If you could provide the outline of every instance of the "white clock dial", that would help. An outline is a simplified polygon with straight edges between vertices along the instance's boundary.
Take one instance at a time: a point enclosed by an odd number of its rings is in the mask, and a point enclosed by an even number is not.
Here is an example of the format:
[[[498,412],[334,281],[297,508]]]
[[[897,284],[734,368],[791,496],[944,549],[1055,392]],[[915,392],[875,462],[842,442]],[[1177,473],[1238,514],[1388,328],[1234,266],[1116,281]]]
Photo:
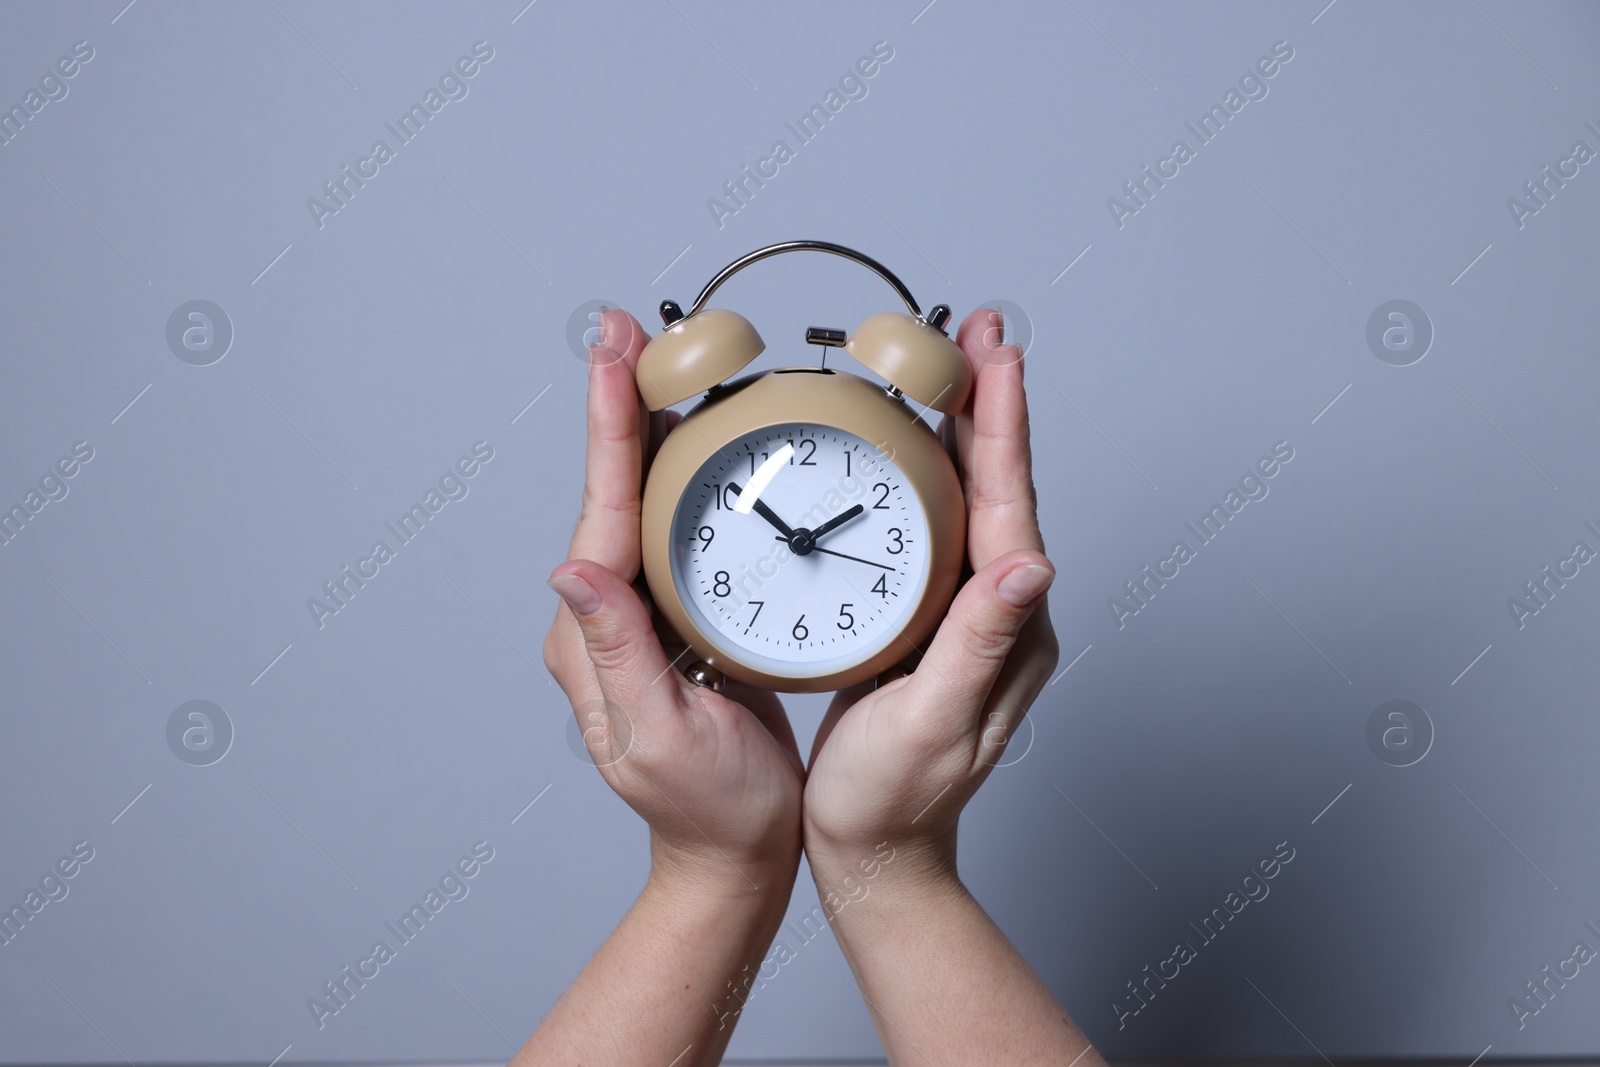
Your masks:
[[[924,592],[929,572],[929,528],[921,500],[903,472],[874,445],[851,433],[828,426],[792,423],[766,427],[725,445],[700,468],[680,499],[672,527],[671,572],[681,600],[705,636],[727,655],[776,676],[805,677],[845,670],[898,641],[914,651],[900,634]]]

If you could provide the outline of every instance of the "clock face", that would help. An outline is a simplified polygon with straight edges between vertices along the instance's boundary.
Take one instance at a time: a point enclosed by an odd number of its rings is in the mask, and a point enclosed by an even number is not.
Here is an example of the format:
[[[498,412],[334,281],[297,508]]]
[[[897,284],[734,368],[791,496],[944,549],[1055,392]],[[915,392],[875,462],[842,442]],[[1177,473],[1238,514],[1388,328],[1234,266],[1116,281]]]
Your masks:
[[[672,527],[671,568],[679,596],[701,633],[726,655],[771,674],[790,677],[817,676],[847,669],[899,642],[908,656],[914,649],[901,634],[928,585],[930,543],[927,519],[917,492],[899,468],[874,445],[847,431],[806,422],[768,426],[726,444],[701,466],[678,503]]]

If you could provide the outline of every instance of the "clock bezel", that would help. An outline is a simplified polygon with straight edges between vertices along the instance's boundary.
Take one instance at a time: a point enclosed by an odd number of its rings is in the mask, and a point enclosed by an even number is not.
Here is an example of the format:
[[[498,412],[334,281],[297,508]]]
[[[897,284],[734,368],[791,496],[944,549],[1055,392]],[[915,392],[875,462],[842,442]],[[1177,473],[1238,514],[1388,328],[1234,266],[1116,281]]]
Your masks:
[[[650,467],[644,491],[641,518],[643,572],[659,613],[703,663],[738,681],[780,692],[817,692],[841,689],[871,678],[911,656],[933,630],[954,596],[965,556],[966,513],[963,492],[951,458],[933,430],[910,407],[868,380],[846,373],[799,366],[766,372],[722,386],[684,417],[662,443]],[[846,431],[877,447],[899,468],[926,515],[928,535],[928,573],[922,596],[895,640],[872,656],[847,669],[815,674],[778,675],[754,667],[718,647],[700,628],[681,599],[671,568],[671,536],[678,505],[700,469],[719,449],[760,430],[788,423],[806,423]]]

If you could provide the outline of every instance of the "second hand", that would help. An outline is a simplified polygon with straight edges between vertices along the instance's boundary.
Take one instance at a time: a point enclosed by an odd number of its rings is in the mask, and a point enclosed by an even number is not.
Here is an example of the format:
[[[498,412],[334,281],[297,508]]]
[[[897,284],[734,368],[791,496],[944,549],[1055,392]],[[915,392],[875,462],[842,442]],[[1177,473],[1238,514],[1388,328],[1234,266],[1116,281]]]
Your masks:
[[[867,560],[818,546],[813,546],[812,551],[850,560],[889,571],[896,572],[895,567]],[[788,540],[780,536],[774,539],[781,541]]]

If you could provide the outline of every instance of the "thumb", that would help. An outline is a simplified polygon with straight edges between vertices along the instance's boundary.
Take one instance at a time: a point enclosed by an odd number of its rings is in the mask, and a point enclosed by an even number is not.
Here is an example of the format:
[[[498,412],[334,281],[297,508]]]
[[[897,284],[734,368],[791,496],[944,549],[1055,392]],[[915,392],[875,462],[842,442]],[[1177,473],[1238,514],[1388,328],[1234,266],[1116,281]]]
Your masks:
[[[671,666],[654,631],[648,610],[632,587],[606,568],[591,560],[573,559],[558,566],[548,581],[575,617],[605,701],[632,710],[640,707],[648,690],[668,672]]]
[[[914,675],[922,685],[935,687],[934,706],[949,708],[951,714],[975,720],[997,679],[1024,623],[1032,615],[1056,575],[1048,560],[1039,552],[1020,550],[1005,554],[976,573],[961,589]]]

